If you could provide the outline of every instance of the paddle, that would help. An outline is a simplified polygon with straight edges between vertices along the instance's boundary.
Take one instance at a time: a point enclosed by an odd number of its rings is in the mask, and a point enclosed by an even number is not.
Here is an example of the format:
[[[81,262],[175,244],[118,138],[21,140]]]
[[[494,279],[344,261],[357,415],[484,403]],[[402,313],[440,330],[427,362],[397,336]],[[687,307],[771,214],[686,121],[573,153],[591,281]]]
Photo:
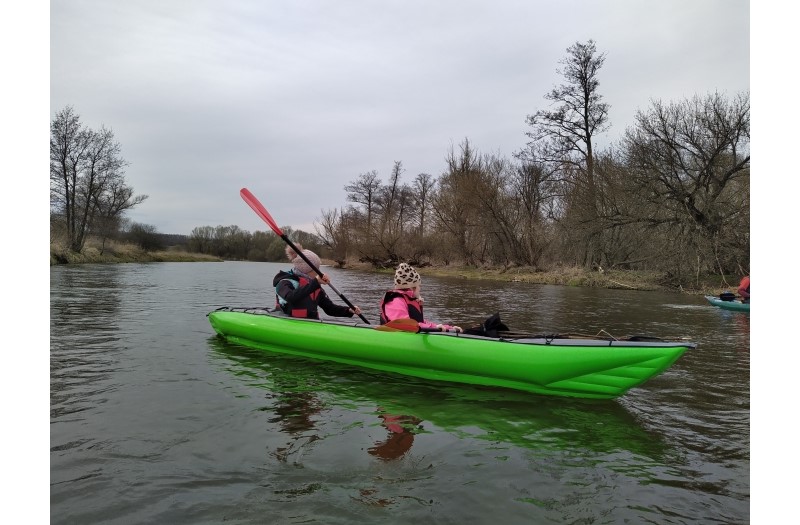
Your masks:
[[[402,318],[400,319],[392,320],[385,324],[376,326],[375,329],[381,331],[405,331],[414,333],[418,333],[420,329],[417,321],[409,318]]]
[[[323,273],[303,254],[302,250],[298,249],[288,237],[280,228],[266,209],[254,195],[246,188],[241,188],[240,194],[244,201],[269,225],[271,229],[289,245],[310,267],[315,272],[321,276]],[[328,285],[350,308],[355,309],[354,305],[329,282]],[[368,320],[361,314],[358,314],[363,322],[370,324]]]
[[[376,326],[375,329],[381,331],[388,331],[392,332],[397,331],[404,331],[414,333],[432,333],[441,332],[442,330],[438,328],[424,328],[420,327],[418,322],[409,318],[401,318],[399,319],[392,320],[385,324]]]

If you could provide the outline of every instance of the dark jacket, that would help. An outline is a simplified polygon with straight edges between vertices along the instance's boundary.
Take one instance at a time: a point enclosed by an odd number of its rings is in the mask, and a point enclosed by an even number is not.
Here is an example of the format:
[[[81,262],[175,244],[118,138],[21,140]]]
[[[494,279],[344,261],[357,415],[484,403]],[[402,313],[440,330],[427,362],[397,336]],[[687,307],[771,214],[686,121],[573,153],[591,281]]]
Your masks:
[[[290,271],[280,271],[272,280],[276,290],[276,308],[280,308],[283,312],[292,317],[300,318],[319,319],[318,307],[322,309],[327,315],[337,317],[353,317],[352,313],[347,306],[338,305],[332,302],[317,280],[300,273]],[[285,304],[281,304],[280,298],[284,299]]]

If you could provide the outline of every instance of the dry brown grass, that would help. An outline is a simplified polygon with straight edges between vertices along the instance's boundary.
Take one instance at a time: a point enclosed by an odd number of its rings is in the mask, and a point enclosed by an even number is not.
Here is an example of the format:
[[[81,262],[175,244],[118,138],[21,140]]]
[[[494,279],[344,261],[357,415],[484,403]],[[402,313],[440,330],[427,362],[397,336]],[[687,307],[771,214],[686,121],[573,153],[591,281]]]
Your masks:
[[[459,265],[429,266],[417,269],[422,276],[454,277],[471,280],[488,280],[586,287],[599,287],[611,289],[625,289],[647,291],[665,291],[695,294],[705,294],[716,295],[725,290],[731,289],[719,275],[706,276],[692,286],[680,286],[671,284],[664,273],[653,271],[635,271],[613,270],[600,272],[587,270],[580,267],[560,267],[547,271],[538,271],[530,267],[495,268],[489,267],[474,267]],[[388,269],[373,270],[368,264],[347,262],[346,268],[373,271],[390,275],[394,270]]]
[[[537,271],[532,268],[525,267],[505,268],[450,267],[430,267],[419,270],[428,275],[461,277],[467,279],[487,279],[492,280],[541,284],[551,284],[569,286],[594,287],[645,290],[659,290],[665,288],[658,284],[661,274],[654,273],[614,271],[602,272],[590,271],[577,267],[564,267],[548,271]]]
[[[471,280],[488,280],[571,286],[650,291],[666,291],[699,294],[717,295],[723,291],[735,291],[738,277],[713,275],[702,277],[692,286],[677,286],[669,283],[665,275],[659,272],[613,270],[600,272],[587,270],[579,267],[560,267],[547,271],[537,271],[530,267],[493,268],[489,267],[474,267],[457,265],[419,267],[419,272],[424,276],[454,277]],[[64,242],[51,238],[50,264],[145,262],[222,262],[220,258],[208,255],[187,252],[173,249],[155,252],[146,252],[133,244],[108,241],[103,248],[97,240],[88,240],[82,254],[75,254],[68,251]],[[393,274],[393,269],[376,270],[366,263],[348,261],[344,268],[383,273],[389,275]],[[333,260],[322,260],[323,264],[336,265]]]
[[[222,262],[220,258],[213,256],[176,250],[168,250],[153,252],[146,252],[134,244],[111,241],[107,241],[104,247],[97,239],[88,239],[82,253],[77,254],[67,249],[67,244],[61,239],[51,239],[50,246],[50,265],[61,264],[102,263],[147,262]]]

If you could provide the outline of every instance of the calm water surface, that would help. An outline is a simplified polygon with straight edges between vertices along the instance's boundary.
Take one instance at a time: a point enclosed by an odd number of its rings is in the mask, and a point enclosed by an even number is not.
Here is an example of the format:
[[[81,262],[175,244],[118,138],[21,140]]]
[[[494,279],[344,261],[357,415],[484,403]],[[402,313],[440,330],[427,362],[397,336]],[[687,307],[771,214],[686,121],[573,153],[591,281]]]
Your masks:
[[[268,523],[285,524],[415,523],[581,523],[750,523],[750,331],[748,315],[709,307],[702,298],[660,293],[485,282],[422,277],[428,319],[468,326],[497,311],[511,328],[519,331],[636,334],[689,339],[699,344],[663,374],[614,401],[585,401],[438,383],[255,351],[219,340],[205,315],[220,306],[256,306],[273,304],[272,276],[285,264],[224,262],[57,266],[51,268],[51,336],[50,515],[52,523]],[[328,269],[336,287],[376,322],[378,298],[391,281],[390,276]]]

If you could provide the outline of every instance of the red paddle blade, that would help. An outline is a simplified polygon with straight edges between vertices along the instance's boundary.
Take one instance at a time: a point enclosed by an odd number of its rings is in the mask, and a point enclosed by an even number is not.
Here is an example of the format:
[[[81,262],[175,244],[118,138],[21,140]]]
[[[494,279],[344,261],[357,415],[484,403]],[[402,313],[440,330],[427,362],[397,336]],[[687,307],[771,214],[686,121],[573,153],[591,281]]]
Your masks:
[[[252,193],[246,188],[241,188],[240,194],[244,201],[264,220],[277,235],[283,237],[283,232],[266,209]]]
[[[419,325],[417,321],[409,318],[402,318],[390,321],[383,325],[376,326],[375,329],[383,331],[405,331],[415,333],[419,332]]]

